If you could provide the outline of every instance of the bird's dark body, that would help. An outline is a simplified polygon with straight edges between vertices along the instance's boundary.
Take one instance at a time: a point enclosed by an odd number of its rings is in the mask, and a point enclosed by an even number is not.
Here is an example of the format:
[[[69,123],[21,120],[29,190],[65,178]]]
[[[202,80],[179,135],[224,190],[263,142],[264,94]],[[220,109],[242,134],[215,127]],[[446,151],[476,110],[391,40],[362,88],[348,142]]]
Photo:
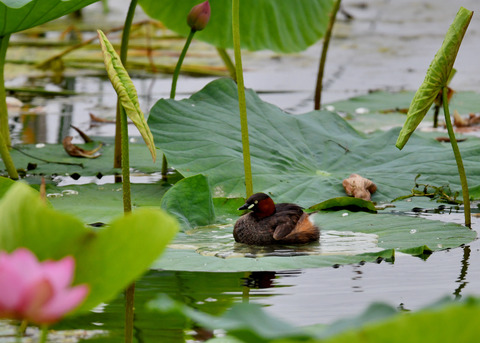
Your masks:
[[[254,245],[291,244],[298,244],[318,241],[320,234],[319,229],[309,220],[309,214],[305,213],[301,207],[297,205],[288,203],[281,203],[275,205],[274,213],[267,216],[262,216],[257,212],[253,211],[243,215],[237,221],[234,227],[234,237],[237,242]]]

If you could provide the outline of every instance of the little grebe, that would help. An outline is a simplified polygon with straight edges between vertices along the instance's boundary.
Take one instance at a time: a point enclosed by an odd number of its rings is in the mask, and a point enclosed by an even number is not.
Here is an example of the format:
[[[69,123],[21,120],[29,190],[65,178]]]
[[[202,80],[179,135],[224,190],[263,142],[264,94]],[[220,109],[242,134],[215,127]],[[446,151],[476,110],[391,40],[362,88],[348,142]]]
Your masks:
[[[256,193],[247,199],[246,203],[237,210],[245,210],[247,209],[252,211],[240,217],[235,224],[233,234],[236,242],[254,245],[285,244],[298,244],[318,241],[320,234],[319,228],[310,220],[309,214],[305,213],[301,207],[295,204],[287,203],[274,204],[273,200],[266,194],[262,193]]]

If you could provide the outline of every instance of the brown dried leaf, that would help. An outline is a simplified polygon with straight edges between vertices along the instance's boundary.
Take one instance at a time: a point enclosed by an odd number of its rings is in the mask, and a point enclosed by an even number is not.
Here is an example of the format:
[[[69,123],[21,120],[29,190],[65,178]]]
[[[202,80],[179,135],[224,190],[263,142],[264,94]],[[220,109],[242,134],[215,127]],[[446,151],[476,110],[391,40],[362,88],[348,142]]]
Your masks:
[[[102,123],[115,123],[115,120],[113,120],[101,118],[91,113],[89,113],[91,121],[93,122]]]
[[[343,180],[343,186],[347,195],[369,201],[371,200],[371,194],[375,193],[377,189],[376,185],[372,181],[361,176],[357,174],[351,174],[349,178]]]
[[[80,129],[77,127],[73,125],[70,125],[73,129],[77,131],[84,141],[85,143],[89,143],[94,141],[85,133]]]
[[[65,150],[69,155],[75,157],[92,158],[96,158],[102,155],[98,152],[102,146],[101,142],[98,147],[92,150],[86,150],[73,144],[72,141],[73,137],[71,136],[67,136],[63,139],[62,143]]]
[[[461,117],[458,111],[456,110],[455,109],[453,114],[454,120],[454,126],[458,127],[457,128],[461,127],[465,127],[470,126],[469,121]]]

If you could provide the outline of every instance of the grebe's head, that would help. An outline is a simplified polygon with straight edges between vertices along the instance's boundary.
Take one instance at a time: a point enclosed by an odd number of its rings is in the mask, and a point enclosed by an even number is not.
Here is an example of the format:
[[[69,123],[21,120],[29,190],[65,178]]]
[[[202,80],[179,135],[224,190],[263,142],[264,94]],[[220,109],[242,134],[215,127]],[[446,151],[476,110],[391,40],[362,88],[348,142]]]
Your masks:
[[[257,217],[266,217],[271,215],[275,213],[275,205],[273,201],[267,194],[263,193],[256,193],[251,196],[247,199],[245,204],[241,206],[238,210],[250,210],[254,212]]]

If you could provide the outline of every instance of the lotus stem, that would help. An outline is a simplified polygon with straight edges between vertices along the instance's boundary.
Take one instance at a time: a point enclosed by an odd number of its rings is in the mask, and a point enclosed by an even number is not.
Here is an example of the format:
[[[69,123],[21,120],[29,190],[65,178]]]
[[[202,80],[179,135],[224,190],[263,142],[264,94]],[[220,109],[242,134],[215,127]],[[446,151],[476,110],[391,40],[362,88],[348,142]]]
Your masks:
[[[0,155],[5,165],[5,167],[10,178],[14,179],[18,179],[19,177],[9,151],[9,147],[11,143],[8,122],[8,110],[6,102],[6,94],[4,72],[6,52],[7,51],[10,35],[3,36],[0,36]]]
[[[232,0],[232,22],[233,40],[235,61],[238,96],[241,129],[243,152],[244,167],[245,173],[246,196],[248,199],[253,193],[253,187],[251,165],[249,141],[247,114],[245,92],[241,54],[240,38],[239,15],[239,0]]]
[[[134,309],[135,283],[134,282],[126,289],[125,294],[125,343],[129,343],[133,342],[133,331],[134,313]]]
[[[174,99],[176,94],[176,87],[179,75],[183,62],[196,30],[191,29],[178,60],[173,74],[171,89],[170,95],[170,99]],[[168,165],[167,159],[163,154],[162,163],[161,173],[163,181],[167,179]]]
[[[336,16],[340,6],[341,0],[336,0],[334,4],[331,12],[329,16],[329,22],[326,31],[325,36],[323,41],[322,50],[319,67],[317,78],[316,91],[315,89],[314,110],[319,110],[321,106],[321,99],[323,87],[323,79],[326,60],[329,44],[333,29],[334,24],[336,20]]]
[[[471,228],[470,200],[468,187],[467,180],[463,163],[454,132],[449,111],[448,100],[448,88],[444,86],[443,90],[442,99],[447,129],[451,144],[454,154],[457,165],[461,183],[464,206],[465,226]]]
[[[44,325],[43,325],[40,330],[40,337],[38,342],[41,343],[45,343],[47,342],[48,330],[48,326]]]
[[[131,0],[125,21],[123,29],[121,42],[120,53],[120,59],[123,65],[126,66],[128,48],[130,33],[131,28],[134,15],[138,0]],[[117,101],[116,121],[115,136],[114,166],[114,168],[120,168],[122,165],[122,145],[121,136],[122,132],[121,125],[121,106],[119,101]]]
[[[171,90],[170,95],[170,99],[174,99],[176,94],[176,87],[178,78],[184,58],[185,58],[186,54],[194,35],[196,31],[192,29],[191,30],[188,36],[182,51],[177,62],[174,72],[172,80]]]
[[[7,146],[5,143],[4,139],[0,133],[0,155],[4,163],[9,176],[11,178],[15,180],[19,179],[18,173],[15,167],[9,151]]]
[[[122,180],[124,213],[127,214],[131,212],[131,200],[130,177],[128,129],[127,115],[118,98],[117,104],[116,129],[115,144],[114,167],[117,168],[121,166],[122,170]],[[133,342],[133,328],[134,306],[135,284],[134,282],[125,290],[125,342],[129,343]],[[128,53],[128,47],[130,32],[135,11],[137,4],[137,0],[131,0],[127,14],[124,27],[122,34],[120,53],[120,59],[123,65],[126,65]]]
[[[235,66],[233,62],[227,52],[224,48],[218,48],[217,46],[217,51],[222,60],[229,71],[231,77],[236,83],[236,71]]]
[[[6,54],[9,42],[10,35],[6,35],[4,36],[0,36],[0,91],[0,134],[3,138],[5,144],[9,147],[11,143],[10,138],[8,122],[8,111],[6,101],[6,94],[5,85],[4,70],[6,59]]]

